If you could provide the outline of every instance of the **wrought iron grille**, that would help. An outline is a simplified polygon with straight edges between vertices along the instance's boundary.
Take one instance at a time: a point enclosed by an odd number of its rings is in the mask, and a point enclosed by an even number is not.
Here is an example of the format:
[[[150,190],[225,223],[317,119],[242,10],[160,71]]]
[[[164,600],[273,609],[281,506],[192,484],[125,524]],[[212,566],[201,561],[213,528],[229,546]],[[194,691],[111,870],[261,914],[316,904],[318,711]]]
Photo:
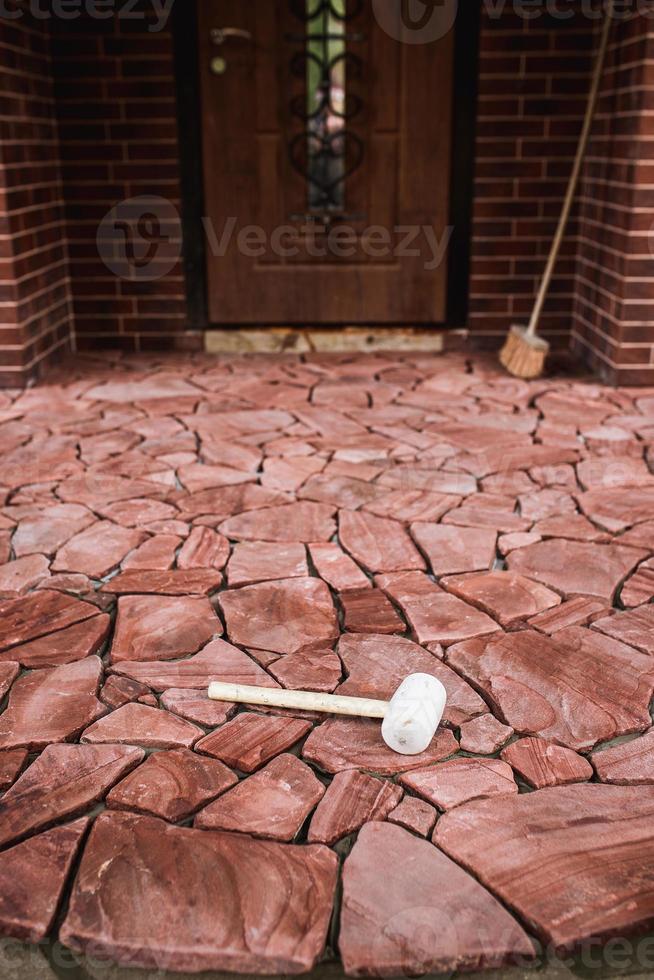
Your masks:
[[[332,214],[345,209],[345,186],[347,178],[361,166],[365,151],[364,141],[350,128],[351,122],[362,112],[363,100],[348,90],[347,79],[362,77],[363,61],[360,55],[350,49],[350,43],[364,40],[364,35],[348,32],[347,27],[362,11],[364,0],[289,0],[292,14],[305,26],[302,33],[287,36],[287,40],[302,47],[292,53],[290,65],[292,76],[303,80],[304,93],[291,98],[290,107],[292,117],[301,121],[303,129],[291,136],[288,146],[290,162],[295,171],[304,178],[307,188],[307,201],[311,212]]]

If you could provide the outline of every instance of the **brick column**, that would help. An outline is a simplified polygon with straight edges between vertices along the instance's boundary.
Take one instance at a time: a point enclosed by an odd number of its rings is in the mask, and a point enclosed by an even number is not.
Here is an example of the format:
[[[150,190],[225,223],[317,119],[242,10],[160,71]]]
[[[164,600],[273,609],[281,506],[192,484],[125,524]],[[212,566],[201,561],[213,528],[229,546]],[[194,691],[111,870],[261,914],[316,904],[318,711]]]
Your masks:
[[[640,15],[615,23],[600,104],[580,191],[581,206],[573,329],[573,349],[608,382],[627,385],[654,385],[654,19]]]
[[[51,78],[48,33],[43,23],[32,22],[27,12],[17,7],[18,19],[0,18],[0,62],[2,66],[2,101],[0,107],[0,387],[22,386],[37,376],[53,355],[70,347],[72,330],[62,193],[58,157],[58,140]]]

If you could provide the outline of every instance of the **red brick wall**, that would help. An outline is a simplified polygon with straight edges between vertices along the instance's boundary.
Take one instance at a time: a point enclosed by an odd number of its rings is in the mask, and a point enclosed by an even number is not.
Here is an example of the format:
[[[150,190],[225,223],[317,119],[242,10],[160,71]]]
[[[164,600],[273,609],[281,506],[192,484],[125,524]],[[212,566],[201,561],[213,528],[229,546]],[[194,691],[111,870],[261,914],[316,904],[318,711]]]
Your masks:
[[[112,272],[99,255],[96,239],[99,223],[118,202],[142,195],[163,197],[180,209],[179,168],[172,35],[170,30],[148,31],[148,22],[115,18],[105,21],[78,21],[63,25],[53,24],[53,55],[67,221],[77,343],[80,349],[110,347],[134,351],[170,347],[185,329],[186,307],[182,261],[162,278],[131,281]],[[151,3],[142,3],[141,11],[151,10]]]
[[[554,20],[545,14],[526,20],[507,2],[500,17],[492,16],[492,5],[483,3],[480,49],[479,94],[473,215],[473,229],[469,327],[478,344],[494,347],[502,343],[510,323],[527,323],[548,254],[572,166],[585,105],[591,67],[594,24],[578,14],[568,20]],[[577,221],[573,215],[542,319],[542,331],[555,346],[568,346],[574,300]]]
[[[56,120],[54,109],[48,31],[42,22],[32,22],[26,11],[18,20],[0,19],[0,63],[2,67],[2,96],[0,102],[0,385],[7,387],[23,385],[36,376],[55,355],[70,346],[72,325]]]
[[[605,379],[624,384],[654,384],[654,229],[654,25],[651,19],[642,16],[618,23],[613,28],[598,112],[580,190],[581,212],[574,312],[573,347]]]

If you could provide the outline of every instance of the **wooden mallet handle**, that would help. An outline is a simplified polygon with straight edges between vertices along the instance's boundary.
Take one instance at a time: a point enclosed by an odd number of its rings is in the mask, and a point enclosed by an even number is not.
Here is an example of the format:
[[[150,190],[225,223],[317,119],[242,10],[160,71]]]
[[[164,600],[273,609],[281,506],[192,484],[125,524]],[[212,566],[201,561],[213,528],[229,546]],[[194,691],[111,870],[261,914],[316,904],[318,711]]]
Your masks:
[[[280,707],[343,715],[373,718],[385,718],[390,702],[372,699],[351,697],[306,691],[290,690],[217,682],[209,684],[208,695],[212,700]]]

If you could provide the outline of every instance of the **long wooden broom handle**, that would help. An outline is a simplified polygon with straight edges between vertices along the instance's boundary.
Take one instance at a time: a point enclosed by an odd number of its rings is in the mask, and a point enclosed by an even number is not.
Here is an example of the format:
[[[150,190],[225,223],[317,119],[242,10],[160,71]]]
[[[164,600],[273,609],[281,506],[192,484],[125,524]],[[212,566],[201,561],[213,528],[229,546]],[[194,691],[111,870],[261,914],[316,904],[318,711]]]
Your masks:
[[[607,52],[614,11],[614,2],[611,0],[607,7],[583,126],[580,137],[575,160],[558,226],[526,334],[533,337],[536,333],[542,311],[560,251],[572,207],[591,130],[597,104],[603,68]]]

